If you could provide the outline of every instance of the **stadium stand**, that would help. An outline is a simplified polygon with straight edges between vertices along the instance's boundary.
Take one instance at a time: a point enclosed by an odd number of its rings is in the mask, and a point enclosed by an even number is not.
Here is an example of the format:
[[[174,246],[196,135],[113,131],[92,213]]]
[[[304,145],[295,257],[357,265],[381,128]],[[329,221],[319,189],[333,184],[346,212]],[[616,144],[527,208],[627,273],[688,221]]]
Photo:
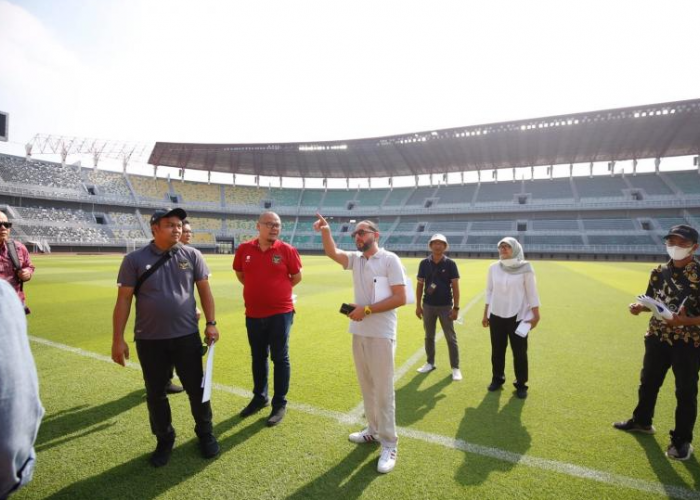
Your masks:
[[[413,192],[413,188],[398,188],[392,190],[386,199],[384,203],[385,206],[403,206],[404,202]]]
[[[687,195],[700,195],[700,176],[697,171],[684,171],[680,172],[668,172],[664,174],[681,192]]]
[[[104,196],[112,196],[132,199],[132,194],[123,174],[93,169],[81,169],[85,175],[86,181],[98,187],[98,194]]]
[[[516,194],[521,193],[522,184],[518,182],[504,182],[492,183],[481,183],[478,188],[476,202],[479,203],[509,202],[513,204]]]
[[[382,241],[389,249],[409,255],[422,255],[433,232],[447,234],[453,255],[493,257],[495,244],[505,235],[517,237],[525,246],[529,257],[597,258],[607,253],[621,259],[663,258],[663,236],[670,226],[682,223],[700,225],[700,177],[697,170],[527,180],[376,189],[292,189],[218,185],[104,171],[0,154],[0,206],[16,222],[15,235],[28,242],[46,242],[55,250],[77,250],[83,247],[122,251],[150,239],[149,221],[153,208],[178,204],[187,209],[195,231],[194,244],[205,251],[215,251],[220,244],[245,241],[255,237],[257,215],[267,207],[279,212],[283,224],[281,238],[308,252],[321,252],[320,236],[313,232],[314,212],[319,209],[327,216],[335,239],[342,249],[355,249],[351,233],[356,221],[369,218],[378,223]]]
[[[355,197],[356,191],[336,190],[328,190],[325,195],[323,199],[322,204],[324,208],[329,207],[343,207],[347,206],[348,202],[352,201]]]
[[[307,207],[315,209],[319,208],[321,205],[321,201],[324,195],[324,191],[318,190],[309,190],[307,189],[303,191],[301,202],[301,205]]]
[[[628,189],[628,186],[621,177],[606,176],[590,178],[574,178],[574,183],[580,198],[592,198],[596,199],[605,198],[619,198],[623,196],[623,189]]]
[[[435,195],[440,205],[453,205],[457,204],[459,205],[470,204],[472,201],[477,188],[476,183],[456,186],[452,185],[444,185],[440,186]]]
[[[291,189],[271,188],[267,194],[267,198],[273,202],[272,207],[274,210],[277,206],[298,207],[300,200],[301,190],[297,189]]]
[[[627,176],[626,178],[632,187],[638,189],[642,189],[647,196],[673,196],[674,194],[673,190],[665,183],[664,178],[666,176],[654,175],[639,175],[635,176]]]
[[[227,205],[242,206],[254,206],[259,207],[267,194],[267,190],[261,188],[242,186],[225,186],[225,202]]]
[[[522,192],[530,195],[532,200],[573,200],[574,196],[571,186],[571,179],[553,179],[546,181],[532,181],[534,180],[523,181]]]
[[[136,195],[141,199],[146,200],[169,201],[170,190],[167,180],[160,178],[155,179],[141,176],[130,176],[129,180],[134,189]]]
[[[373,189],[371,190],[357,190],[356,199],[357,204],[361,207],[380,207],[385,199],[389,193],[389,189]]]
[[[172,191],[181,197],[179,199],[181,203],[203,203],[221,206],[222,198],[220,185],[214,185],[199,183],[183,182],[171,182]]]

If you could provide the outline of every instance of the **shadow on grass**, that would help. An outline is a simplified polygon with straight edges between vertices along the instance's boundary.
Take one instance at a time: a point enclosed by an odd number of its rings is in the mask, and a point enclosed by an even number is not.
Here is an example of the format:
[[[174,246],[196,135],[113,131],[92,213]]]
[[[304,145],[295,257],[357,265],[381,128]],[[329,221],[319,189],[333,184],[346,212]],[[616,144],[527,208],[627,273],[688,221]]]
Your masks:
[[[35,447],[37,451],[44,451],[77,438],[111,427],[116,422],[106,422],[133,408],[138,405],[145,402],[143,389],[138,389],[119,398],[97,406],[81,405],[46,416],[41,424]],[[103,424],[94,428],[96,424]]]
[[[665,449],[651,436],[637,434],[633,434],[639,444],[645,452],[648,460],[659,481],[667,490],[667,494],[671,497],[676,496],[674,491],[668,488],[670,486],[678,486],[690,489],[694,491],[700,491],[700,466],[694,453],[687,461],[679,462],[687,468],[694,480],[694,484],[687,484],[675,470],[671,460],[665,454]]]
[[[285,498],[289,500],[316,499],[355,499],[361,497],[364,491],[379,474],[376,469],[376,461],[372,460],[363,465],[358,470],[358,465],[365,461],[370,454],[376,453],[378,447],[367,445],[358,445],[355,449],[336,465]]]
[[[519,456],[524,455],[531,446],[531,437],[526,428],[522,425],[521,416],[525,401],[512,396],[503,408],[499,408],[502,391],[488,392],[477,408],[467,408],[457,433],[456,437],[470,444],[477,444],[487,449],[487,456],[466,452],[464,462],[455,474],[455,479],[464,485],[477,485],[486,481],[492,472],[507,472],[515,466]]]
[[[182,482],[198,474],[213,461],[201,457],[196,437],[176,447],[167,466],[155,470],[148,462],[150,452],[136,457],[102,473],[72,484],[46,498],[52,499],[125,499],[129,498],[150,499],[155,498]],[[228,452],[265,428],[265,419],[259,419],[240,429],[236,432],[219,440],[222,455]],[[238,415],[215,426],[214,431],[215,435],[220,436],[243,422]]]
[[[427,374],[417,375],[407,384],[396,391],[396,414],[397,424],[401,426],[408,426],[423,419],[435,406],[437,402],[447,396],[441,393],[443,389],[451,383],[451,375],[438,380],[431,385],[421,390],[419,388],[422,383],[427,380],[430,375],[434,371]]]

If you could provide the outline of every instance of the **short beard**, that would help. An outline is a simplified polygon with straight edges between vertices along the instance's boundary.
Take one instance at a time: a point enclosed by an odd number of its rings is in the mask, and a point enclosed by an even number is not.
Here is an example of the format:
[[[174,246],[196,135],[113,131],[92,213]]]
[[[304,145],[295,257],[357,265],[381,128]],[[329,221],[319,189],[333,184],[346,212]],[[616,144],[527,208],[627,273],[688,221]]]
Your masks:
[[[358,250],[362,252],[363,253],[367,252],[372,246],[374,242],[375,241],[371,241],[369,242],[365,242],[360,245],[357,245]]]

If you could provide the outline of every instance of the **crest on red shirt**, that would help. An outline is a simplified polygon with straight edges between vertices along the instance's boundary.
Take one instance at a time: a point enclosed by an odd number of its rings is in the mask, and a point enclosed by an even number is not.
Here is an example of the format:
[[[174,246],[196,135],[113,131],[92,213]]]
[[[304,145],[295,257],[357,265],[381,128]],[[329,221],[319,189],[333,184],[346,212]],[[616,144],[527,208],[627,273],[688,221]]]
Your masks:
[[[282,256],[278,254],[273,254],[272,259],[273,263],[275,264],[279,264],[282,260]]]

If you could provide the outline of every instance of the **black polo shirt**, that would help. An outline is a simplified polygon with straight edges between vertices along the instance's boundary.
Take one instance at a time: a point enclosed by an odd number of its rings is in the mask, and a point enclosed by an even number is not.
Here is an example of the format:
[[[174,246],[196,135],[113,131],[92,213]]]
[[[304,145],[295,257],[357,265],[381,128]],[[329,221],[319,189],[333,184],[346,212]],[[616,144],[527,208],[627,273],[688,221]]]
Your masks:
[[[417,277],[419,281],[424,281],[424,286],[423,303],[434,306],[452,306],[453,302],[451,280],[460,278],[456,263],[451,259],[445,256],[437,263],[433,262],[432,256],[421,261],[419,267]],[[436,286],[431,294],[430,292],[433,282]]]

